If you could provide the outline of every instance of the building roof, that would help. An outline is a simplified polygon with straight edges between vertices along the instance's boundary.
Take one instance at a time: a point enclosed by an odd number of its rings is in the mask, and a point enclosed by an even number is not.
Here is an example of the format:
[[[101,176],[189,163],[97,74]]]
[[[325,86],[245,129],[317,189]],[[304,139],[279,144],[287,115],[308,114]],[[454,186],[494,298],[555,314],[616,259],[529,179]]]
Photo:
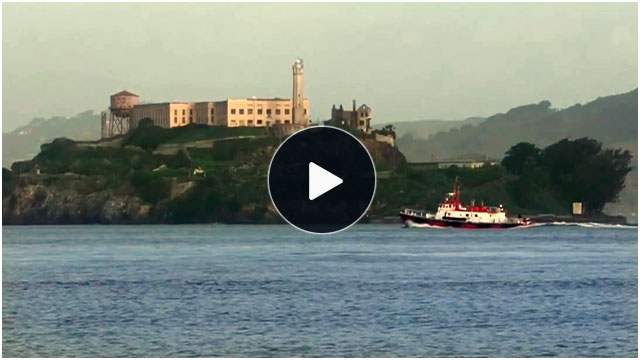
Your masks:
[[[124,90],[112,95],[113,96],[132,96],[139,97],[139,95],[132,93],[126,90]]]
[[[228,98],[222,101],[232,100],[236,100],[261,101],[291,101],[291,99],[289,98],[281,98],[277,97],[273,98],[261,98],[255,97],[257,98]]]
[[[228,98],[222,101],[234,100],[261,101],[280,101],[280,102],[284,101],[291,102],[291,98],[281,98],[277,97],[271,98],[257,98],[259,97],[253,98]],[[310,99],[308,98],[304,98],[304,101],[308,101]]]
[[[187,102],[183,102],[173,101],[171,102],[153,103],[145,103],[136,105],[136,107],[157,106],[162,105],[181,104],[193,104],[195,103]]]

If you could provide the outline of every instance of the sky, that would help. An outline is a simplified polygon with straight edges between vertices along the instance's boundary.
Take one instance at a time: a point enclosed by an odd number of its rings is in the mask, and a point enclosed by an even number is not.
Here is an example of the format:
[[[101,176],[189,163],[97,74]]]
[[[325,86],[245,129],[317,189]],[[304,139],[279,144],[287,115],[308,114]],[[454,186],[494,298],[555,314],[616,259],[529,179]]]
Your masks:
[[[108,108],[109,95],[124,89],[137,93],[146,102],[221,100],[236,97],[291,97],[291,65],[297,56],[305,61],[305,95],[311,99],[311,120],[328,119],[332,104],[350,107],[352,98],[373,108],[374,123],[430,119],[457,120],[473,116],[489,116],[522,105],[548,100],[558,109],[604,96],[630,91],[638,86],[638,55],[637,3],[440,4],[436,3],[302,3],[232,3],[205,4],[127,3],[3,3],[2,8],[2,128],[4,133],[29,122],[34,117],[70,116],[86,110],[102,110]]]

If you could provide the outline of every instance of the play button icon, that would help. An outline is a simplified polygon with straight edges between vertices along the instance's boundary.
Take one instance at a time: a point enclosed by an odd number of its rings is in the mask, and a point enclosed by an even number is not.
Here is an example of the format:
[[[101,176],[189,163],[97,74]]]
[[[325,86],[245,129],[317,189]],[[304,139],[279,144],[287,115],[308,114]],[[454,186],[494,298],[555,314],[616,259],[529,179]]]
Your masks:
[[[308,192],[309,196],[309,200],[313,200],[330,190],[339,185],[343,183],[342,179],[336,176],[312,162],[309,162],[309,190]]]
[[[374,163],[366,148],[355,136],[341,129],[324,126],[316,126],[303,129],[288,137],[276,151],[269,166],[268,181],[269,194],[277,211],[288,223],[303,231],[320,234],[333,233],[347,228],[360,220],[365,214],[375,194],[376,176]]]

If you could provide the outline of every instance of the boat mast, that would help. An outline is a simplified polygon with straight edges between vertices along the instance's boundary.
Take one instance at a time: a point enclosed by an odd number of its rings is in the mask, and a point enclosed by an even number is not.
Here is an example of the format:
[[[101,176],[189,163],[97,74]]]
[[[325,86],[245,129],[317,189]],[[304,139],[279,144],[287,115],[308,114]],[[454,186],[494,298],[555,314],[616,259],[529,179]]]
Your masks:
[[[459,177],[457,176],[456,176],[454,184],[454,190],[453,188],[454,196],[454,205],[456,209],[459,209],[460,205],[459,199],[460,189]]]

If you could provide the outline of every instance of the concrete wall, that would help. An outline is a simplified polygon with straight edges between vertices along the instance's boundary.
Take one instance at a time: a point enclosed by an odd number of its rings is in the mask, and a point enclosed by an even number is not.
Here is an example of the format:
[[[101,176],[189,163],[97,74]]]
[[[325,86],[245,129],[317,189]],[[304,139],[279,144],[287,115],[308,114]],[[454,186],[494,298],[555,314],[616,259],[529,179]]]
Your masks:
[[[214,111],[215,115],[214,120],[214,125],[219,126],[227,126],[228,122],[228,102],[226,101],[219,101],[214,103]]]
[[[157,126],[166,127],[184,126],[190,123],[235,127],[244,126],[261,127],[293,123],[292,104],[290,99],[228,99],[224,101],[214,102],[146,104],[135,106],[132,112],[131,119],[132,127],[137,127],[141,119],[151,118]],[[304,100],[306,118],[309,119],[309,99]]]
[[[195,119],[195,123],[199,124],[210,125],[214,125],[215,115],[215,102],[199,102],[195,104],[195,112],[196,114]]]
[[[271,126],[278,124],[292,124],[293,120],[292,103],[290,99],[279,99],[227,99],[226,104],[226,125],[230,127],[247,126],[260,127]],[[310,105],[308,99],[304,99],[304,108],[306,119],[309,119],[310,113],[309,109]]]
[[[191,103],[160,103],[158,104],[147,104],[139,105],[134,107],[131,116],[131,124],[132,128],[138,127],[140,120],[145,118],[149,118],[153,120],[154,124],[161,127],[173,127],[184,126],[195,121],[195,104]]]
[[[171,122],[169,127],[173,127],[184,126],[191,123],[195,123],[195,103],[169,103],[169,111],[171,118]]]
[[[387,135],[375,134],[375,137],[376,141],[386,143],[393,147],[395,147],[395,140],[393,136],[391,135]]]
[[[452,166],[462,167],[473,168],[481,168],[486,163],[483,161],[470,161],[466,162],[460,161],[454,161],[452,162],[439,162],[438,164],[438,168],[443,169],[448,168]],[[490,164],[494,165],[496,163],[492,162]]]

